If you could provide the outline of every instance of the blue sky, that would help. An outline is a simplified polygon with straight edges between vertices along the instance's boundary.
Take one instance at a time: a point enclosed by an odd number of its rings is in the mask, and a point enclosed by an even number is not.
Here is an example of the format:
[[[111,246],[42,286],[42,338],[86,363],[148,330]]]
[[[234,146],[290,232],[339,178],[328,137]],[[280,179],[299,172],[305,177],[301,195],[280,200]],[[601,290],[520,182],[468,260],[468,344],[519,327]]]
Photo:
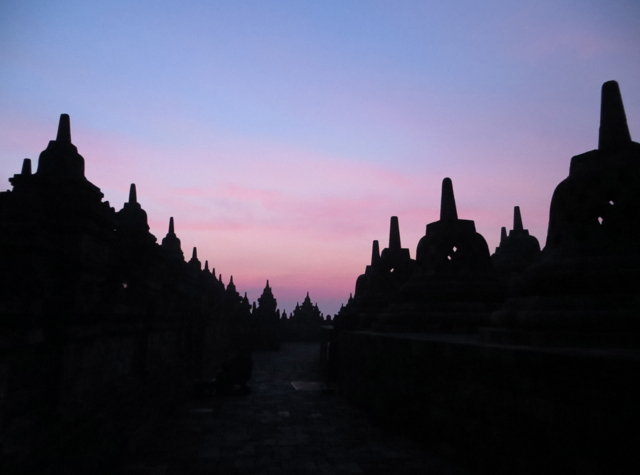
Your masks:
[[[640,3],[628,1],[535,2],[325,1],[39,2],[4,1],[0,9],[0,173],[6,179],[19,171],[23,157],[35,158],[54,136],[59,113],[71,114],[73,140],[86,160],[86,174],[117,210],[123,205],[130,182],[136,182],[140,202],[148,212],[153,233],[161,239],[172,215],[187,255],[193,245],[228,282],[228,275],[255,300],[268,278],[282,309],[290,310],[309,291],[325,313],[335,313],[367,263],[373,238],[386,243],[390,215],[399,215],[403,243],[413,253],[427,223],[438,219],[440,184],[445,175],[453,180],[460,218],[473,219],[493,250],[502,226],[510,226],[513,206],[521,206],[525,226],[544,243],[551,193],[568,172],[570,157],[597,147],[600,85],[611,78],[619,81],[633,138],[640,127]]]

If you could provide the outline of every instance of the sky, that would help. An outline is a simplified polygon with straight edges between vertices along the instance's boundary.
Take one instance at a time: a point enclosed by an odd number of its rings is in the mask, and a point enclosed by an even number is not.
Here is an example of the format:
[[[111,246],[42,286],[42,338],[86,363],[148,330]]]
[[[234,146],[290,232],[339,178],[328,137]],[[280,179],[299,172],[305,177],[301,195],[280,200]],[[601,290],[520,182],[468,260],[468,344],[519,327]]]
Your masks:
[[[3,0],[0,4],[0,180],[10,189],[8,178],[20,172],[23,158],[35,159],[55,136],[60,113],[71,114],[72,140],[85,160],[85,173],[117,211],[123,207],[131,182],[136,184],[139,201],[148,214],[151,232],[161,241],[172,215],[187,259],[194,245],[227,284],[231,274],[238,289],[257,301],[268,278],[281,310],[291,311],[308,293],[324,314],[336,314],[370,260],[372,240],[387,247],[390,216],[399,216],[402,245],[410,249],[412,258],[427,223],[438,220],[442,178],[452,178],[460,219],[472,219],[494,252],[502,226],[512,229],[513,206],[520,206],[524,224],[544,247],[552,191],[568,174],[570,157],[597,148],[600,90],[603,82],[614,79],[620,84],[632,138],[640,135],[640,2],[629,0],[523,1],[297,0],[70,1]]]

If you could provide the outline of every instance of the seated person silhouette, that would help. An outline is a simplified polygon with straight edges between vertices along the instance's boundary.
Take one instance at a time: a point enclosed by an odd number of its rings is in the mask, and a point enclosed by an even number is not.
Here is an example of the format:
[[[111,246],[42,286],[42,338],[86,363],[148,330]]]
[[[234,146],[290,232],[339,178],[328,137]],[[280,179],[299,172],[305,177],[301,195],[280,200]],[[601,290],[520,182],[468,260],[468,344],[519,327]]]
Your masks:
[[[216,378],[216,394],[221,395],[246,395],[251,393],[251,389],[246,385],[252,376],[253,364],[251,351],[247,348],[243,346],[234,357],[224,362],[221,369]]]

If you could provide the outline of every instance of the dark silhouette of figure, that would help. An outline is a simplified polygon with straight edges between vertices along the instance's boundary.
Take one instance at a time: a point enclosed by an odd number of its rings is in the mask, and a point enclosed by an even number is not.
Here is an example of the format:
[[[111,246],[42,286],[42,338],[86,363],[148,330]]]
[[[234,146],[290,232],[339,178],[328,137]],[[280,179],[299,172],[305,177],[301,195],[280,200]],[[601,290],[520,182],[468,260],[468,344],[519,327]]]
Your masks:
[[[216,395],[246,395],[251,394],[251,389],[246,385],[251,378],[253,370],[253,360],[251,352],[248,348],[242,347],[233,357],[223,363],[222,368],[216,378]]]

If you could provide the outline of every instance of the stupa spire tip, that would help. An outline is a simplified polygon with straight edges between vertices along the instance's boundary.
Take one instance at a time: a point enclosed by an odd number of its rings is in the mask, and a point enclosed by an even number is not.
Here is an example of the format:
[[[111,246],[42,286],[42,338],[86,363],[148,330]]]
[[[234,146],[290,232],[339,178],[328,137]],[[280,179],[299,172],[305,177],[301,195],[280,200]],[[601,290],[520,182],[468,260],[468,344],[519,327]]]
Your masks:
[[[371,265],[373,265],[377,264],[380,260],[380,256],[379,241],[374,239],[372,247],[372,252]]]
[[[600,123],[598,149],[605,151],[612,151],[620,148],[631,142],[631,138],[627,122],[626,116],[619,86],[616,80],[606,81],[602,86]]]
[[[63,143],[71,143],[70,124],[70,118],[68,114],[61,114],[60,116],[57,134],[56,142]]]
[[[514,231],[521,231],[524,229],[520,210],[519,206],[515,206],[514,209],[514,222],[513,227]]]
[[[136,185],[133,183],[132,182],[130,186],[129,197],[129,203],[137,203],[137,198]]]
[[[457,220],[458,218],[457,211],[453,189],[452,180],[447,177],[443,179],[442,186],[441,203],[440,216],[440,220]]]
[[[398,216],[392,216],[390,220],[389,249],[401,249],[401,245]]]
[[[24,175],[31,175],[32,173],[31,159],[27,158],[25,158],[23,162],[21,174]]]

